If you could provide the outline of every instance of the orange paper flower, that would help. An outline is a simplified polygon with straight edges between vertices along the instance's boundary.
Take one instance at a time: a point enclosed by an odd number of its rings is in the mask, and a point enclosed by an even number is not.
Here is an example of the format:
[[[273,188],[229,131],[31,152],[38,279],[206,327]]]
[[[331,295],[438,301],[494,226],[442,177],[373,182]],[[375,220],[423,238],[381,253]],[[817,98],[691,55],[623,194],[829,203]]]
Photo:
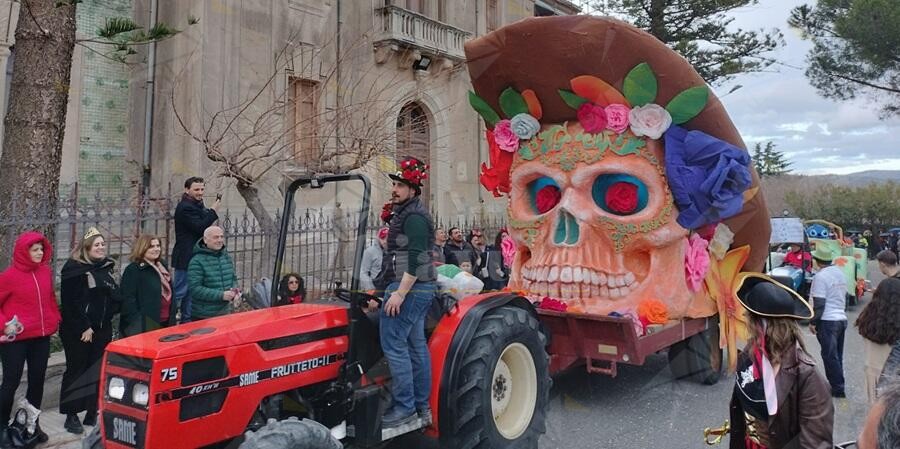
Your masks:
[[[638,316],[644,319],[647,323],[654,324],[664,324],[668,322],[668,312],[667,307],[664,303],[657,299],[645,299],[639,303],[637,310]]]

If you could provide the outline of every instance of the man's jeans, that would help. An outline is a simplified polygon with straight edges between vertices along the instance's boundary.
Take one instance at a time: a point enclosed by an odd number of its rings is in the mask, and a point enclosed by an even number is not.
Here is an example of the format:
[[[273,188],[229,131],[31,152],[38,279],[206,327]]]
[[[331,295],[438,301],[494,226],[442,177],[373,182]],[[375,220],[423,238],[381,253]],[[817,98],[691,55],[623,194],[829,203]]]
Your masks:
[[[816,335],[821,347],[821,353],[827,379],[831,386],[832,395],[845,395],[845,383],[843,371],[843,355],[845,331],[848,325],[847,321],[828,321],[822,320],[816,326]]]
[[[185,270],[174,270],[173,281],[173,293],[177,304],[179,304],[181,315],[181,323],[191,322],[191,299],[189,292],[188,272]]]
[[[416,282],[405,298],[398,315],[391,317],[385,314],[383,304],[380,320],[380,338],[383,352],[388,361],[392,377],[392,392],[394,408],[402,413],[414,413],[416,408],[422,408],[429,405],[431,381],[431,367],[424,326],[426,315],[431,305],[436,292],[436,285],[432,282]],[[385,304],[391,294],[399,288],[399,282],[393,282],[385,290]]]

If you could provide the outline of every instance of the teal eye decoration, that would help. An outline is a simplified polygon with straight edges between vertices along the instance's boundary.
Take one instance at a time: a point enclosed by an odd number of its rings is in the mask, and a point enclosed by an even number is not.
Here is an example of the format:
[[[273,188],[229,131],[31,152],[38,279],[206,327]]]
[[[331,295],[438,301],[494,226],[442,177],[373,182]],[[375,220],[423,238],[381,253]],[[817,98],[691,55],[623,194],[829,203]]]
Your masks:
[[[638,213],[646,207],[649,201],[649,193],[646,184],[637,177],[626,174],[602,174],[595,179],[592,189],[592,196],[595,202],[600,208],[609,213],[620,216],[626,216]]]
[[[529,183],[528,188],[529,196],[532,208],[535,212],[542,215],[553,209],[561,201],[561,190],[555,180],[549,177],[543,176]]]

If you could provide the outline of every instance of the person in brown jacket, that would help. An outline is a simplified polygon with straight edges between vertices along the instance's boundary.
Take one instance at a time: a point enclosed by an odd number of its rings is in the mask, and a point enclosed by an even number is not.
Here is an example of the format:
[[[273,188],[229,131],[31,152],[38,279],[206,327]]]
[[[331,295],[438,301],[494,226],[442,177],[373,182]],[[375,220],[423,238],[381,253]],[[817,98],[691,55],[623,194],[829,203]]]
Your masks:
[[[730,406],[731,426],[730,449],[833,449],[833,429],[834,413],[829,384],[816,369],[815,363],[805,348],[802,335],[796,320],[813,318],[813,310],[809,303],[792,290],[761,273],[740,273],[736,283],[735,295],[748,312],[751,337],[747,347],[738,358],[735,386]]]

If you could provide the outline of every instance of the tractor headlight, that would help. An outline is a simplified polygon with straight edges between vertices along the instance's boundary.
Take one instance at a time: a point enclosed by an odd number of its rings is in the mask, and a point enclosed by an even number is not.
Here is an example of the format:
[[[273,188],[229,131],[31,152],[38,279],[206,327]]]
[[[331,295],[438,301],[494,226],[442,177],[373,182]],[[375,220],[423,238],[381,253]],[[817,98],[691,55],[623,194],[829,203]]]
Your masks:
[[[108,393],[110,397],[117,400],[121,400],[125,394],[125,382],[123,378],[117,377],[110,377],[108,384]]]
[[[148,385],[140,382],[134,384],[132,391],[132,399],[133,403],[143,406],[147,406],[149,401],[149,389]]]

